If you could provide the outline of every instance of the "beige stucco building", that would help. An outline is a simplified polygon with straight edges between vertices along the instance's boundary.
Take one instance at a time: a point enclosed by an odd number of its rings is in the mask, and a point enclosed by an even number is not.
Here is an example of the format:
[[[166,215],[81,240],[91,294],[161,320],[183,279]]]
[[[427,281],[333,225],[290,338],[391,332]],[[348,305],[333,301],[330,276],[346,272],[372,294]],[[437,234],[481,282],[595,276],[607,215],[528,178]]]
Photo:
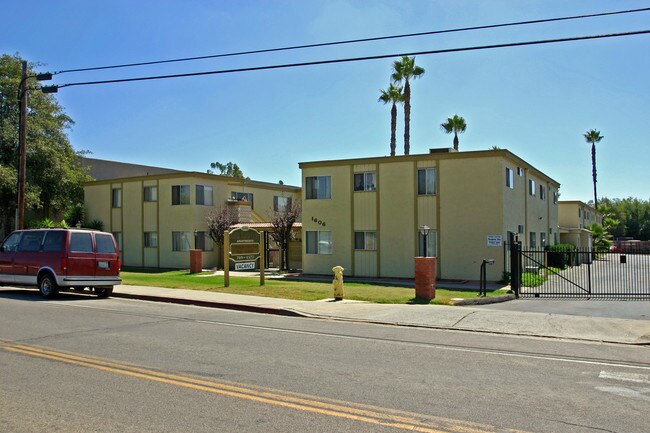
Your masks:
[[[103,222],[105,231],[113,232],[120,247],[123,265],[138,267],[189,268],[189,249],[203,249],[203,267],[208,268],[222,266],[222,254],[209,237],[206,218],[211,211],[222,206],[232,206],[238,210],[240,222],[261,223],[269,220],[269,210],[281,208],[289,200],[300,200],[300,187],[255,181],[202,173],[173,171],[169,173],[145,175],[99,180],[87,183],[84,188],[85,194],[86,221],[96,219]]]
[[[592,233],[588,228],[593,224],[597,224],[602,225],[602,215],[592,207],[580,201],[559,201],[559,219],[561,243],[571,244],[579,248],[591,248],[593,240]]]
[[[525,246],[542,246],[559,242],[557,202],[559,183],[507,150],[458,152],[448,149],[432,149],[429,154],[310,162],[301,162],[303,195],[303,272],[309,274],[331,274],[333,266],[342,265],[346,275],[377,277],[414,277],[414,257],[423,254],[424,240],[418,232],[420,225],[430,227],[427,243],[428,254],[438,257],[437,277],[443,279],[477,280],[482,259],[495,259],[495,265],[488,267],[488,280],[499,280],[504,267],[504,244],[510,232],[518,233]]]

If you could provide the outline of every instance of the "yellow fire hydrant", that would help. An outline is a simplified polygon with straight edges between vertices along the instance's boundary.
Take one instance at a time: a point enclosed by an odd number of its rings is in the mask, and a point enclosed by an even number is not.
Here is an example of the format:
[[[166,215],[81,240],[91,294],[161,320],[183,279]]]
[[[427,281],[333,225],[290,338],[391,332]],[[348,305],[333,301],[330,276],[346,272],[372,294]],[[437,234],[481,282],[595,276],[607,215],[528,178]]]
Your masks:
[[[334,300],[339,301],[343,299],[343,274],[344,268],[340,266],[336,266],[331,269],[334,273],[333,287],[334,293]]]

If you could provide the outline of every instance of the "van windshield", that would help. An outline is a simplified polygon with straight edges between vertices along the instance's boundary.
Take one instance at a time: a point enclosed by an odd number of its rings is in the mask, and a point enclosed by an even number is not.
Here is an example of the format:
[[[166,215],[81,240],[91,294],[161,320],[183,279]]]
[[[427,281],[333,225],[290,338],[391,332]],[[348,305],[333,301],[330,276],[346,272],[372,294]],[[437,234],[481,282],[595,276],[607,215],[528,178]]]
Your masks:
[[[96,234],[95,238],[96,242],[96,247],[97,253],[115,253],[115,245],[113,239],[111,235],[100,234]]]

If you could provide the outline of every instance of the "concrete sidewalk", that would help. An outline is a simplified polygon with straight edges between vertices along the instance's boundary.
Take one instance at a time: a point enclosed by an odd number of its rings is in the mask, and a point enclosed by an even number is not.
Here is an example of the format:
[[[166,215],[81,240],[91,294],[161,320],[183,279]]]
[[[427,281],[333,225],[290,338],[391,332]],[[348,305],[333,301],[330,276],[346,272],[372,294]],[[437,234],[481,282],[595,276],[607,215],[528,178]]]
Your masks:
[[[113,296],[118,297],[210,307],[262,313],[392,325],[516,335],[641,345],[650,343],[650,321],[606,318],[483,309],[467,306],[381,304],[353,301],[302,301],[180,289],[121,285],[116,287]]]

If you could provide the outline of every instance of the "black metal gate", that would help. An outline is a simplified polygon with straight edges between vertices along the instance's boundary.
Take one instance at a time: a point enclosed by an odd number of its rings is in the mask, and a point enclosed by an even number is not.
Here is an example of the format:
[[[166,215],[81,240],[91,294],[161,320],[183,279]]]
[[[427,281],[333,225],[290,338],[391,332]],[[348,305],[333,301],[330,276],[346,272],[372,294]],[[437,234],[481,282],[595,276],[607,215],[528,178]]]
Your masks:
[[[650,300],[650,253],[641,251],[615,251],[592,249],[575,249],[560,251],[554,251],[544,248],[522,248],[520,241],[512,240],[505,251],[510,256],[508,261],[512,289],[518,297],[576,298],[591,299],[611,299]]]

